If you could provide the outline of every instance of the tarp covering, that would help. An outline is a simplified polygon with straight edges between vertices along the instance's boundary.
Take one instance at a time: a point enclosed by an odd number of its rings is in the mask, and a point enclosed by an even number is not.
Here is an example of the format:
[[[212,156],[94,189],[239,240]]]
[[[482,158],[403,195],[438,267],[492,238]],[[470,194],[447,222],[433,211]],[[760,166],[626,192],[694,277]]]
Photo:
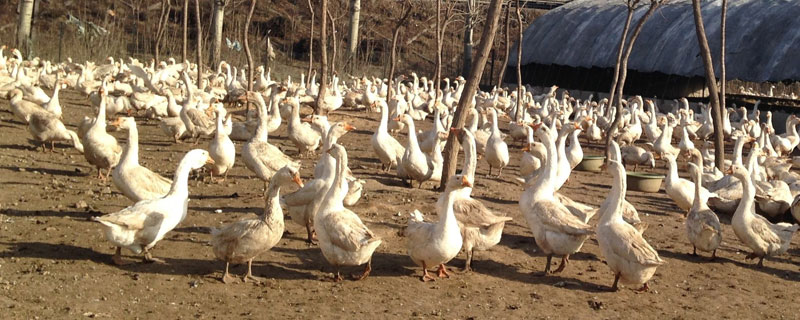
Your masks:
[[[729,0],[727,15],[727,49],[726,60],[728,80],[737,79],[755,82],[793,80],[800,80],[800,0]],[[594,67],[613,68],[627,10],[622,0],[576,0],[538,17],[524,32],[522,64],[538,63],[590,68]],[[704,75],[695,29],[691,0],[672,0],[656,10],[646,23],[634,47],[628,65],[629,69],[644,72],[657,72],[688,77]],[[720,19],[721,0],[701,1],[705,29],[715,64],[715,71],[719,77],[718,55],[720,44]],[[639,5],[633,17],[630,33],[647,9],[647,5]],[[508,67],[516,66],[516,47],[508,61]],[[647,0],[640,1],[649,4]]]

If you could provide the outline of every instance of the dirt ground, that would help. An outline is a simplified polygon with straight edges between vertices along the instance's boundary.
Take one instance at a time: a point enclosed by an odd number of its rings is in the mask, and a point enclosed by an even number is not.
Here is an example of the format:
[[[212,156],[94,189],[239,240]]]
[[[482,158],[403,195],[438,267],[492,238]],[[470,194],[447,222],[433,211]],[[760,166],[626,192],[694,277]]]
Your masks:
[[[353,174],[367,181],[365,196],[353,209],[384,242],[373,257],[373,273],[365,281],[330,282],[331,271],[317,247],[304,243],[304,228],[287,221],[289,232],[276,247],[256,259],[254,273],[269,279],[262,284],[244,283],[224,284],[219,281],[225,264],[215,260],[209,244],[209,228],[256,215],[263,209],[262,182],[252,177],[239,159],[227,181],[220,184],[189,180],[191,198],[187,219],[154,248],[154,256],[167,260],[165,264],[135,264],[119,267],[111,264],[112,247],[89,217],[117,211],[131,204],[111,183],[100,183],[82,155],[62,144],[56,153],[40,153],[29,143],[27,129],[8,112],[8,101],[0,100],[0,235],[0,307],[5,319],[104,317],[118,319],[159,318],[436,318],[461,319],[512,318],[696,318],[797,318],[800,293],[800,240],[796,236],[788,255],[766,260],[763,269],[744,259],[746,249],[736,238],[730,226],[730,217],[722,216],[724,240],[715,262],[707,261],[708,254],[693,258],[678,207],[663,193],[651,194],[630,191],[627,196],[650,226],[644,235],[666,262],[654,275],[649,293],[637,293],[626,287],[615,293],[607,292],[614,278],[602,259],[596,239],[590,238],[562,274],[544,277],[533,275],[545,268],[545,257],[539,253],[517,204],[522,188],[512,177],[518,172],[519,145],[512,147],[511,163],[501,179],[484,177],[489,166],[481,160],[473,195],[494,210],[505,212],[515,219],[506,225],[502,242],[490,251],[476,253],[475,272],[427,283],[419,281],[420,269],[409,260],[399,229],[405,225],[406,213],[416,207],[427,214],[428,221],[438,219],[432,210],[438,195],[427,182],[422,189],[406,188],[393,175],[381,174],[369,140],[379,115],[359,112],[338,112],[330,117],[336,121],[344,119],[359,128],[339,140],[348,151]],[[139,118],[141,164],[170,178],[184,152],[195,147],[207,148],[207,139],[197,145],[172,143],[158,128],[155,121]],[[561,192],[575,199],[598,207],[611,187],[608,173],[574,172]],[[61,95],[66,124],[73,127],[91,110],[86,99],[70,90]],[[269,140],[293,156],[297,151],[286,139],[285,127]],[[303,160],[302,178],[310,178],[314,160]],[[454,269],[463,266],[463,253],[448,264]],[[600,154],[599,148],[588,146],[585,153]],[[123,132],[112,132],[122,143],[126,138]],[[231,270],[240,275],[246,268],[238,265]],[[127,259],[140,259],[124,250]]]

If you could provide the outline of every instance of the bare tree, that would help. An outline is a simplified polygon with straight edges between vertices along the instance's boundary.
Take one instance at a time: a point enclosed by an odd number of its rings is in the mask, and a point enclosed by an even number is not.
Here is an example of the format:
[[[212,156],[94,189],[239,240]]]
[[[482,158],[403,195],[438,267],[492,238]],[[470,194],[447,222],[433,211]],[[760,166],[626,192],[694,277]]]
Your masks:
[[[452,21],[453,12],[456,2],[451,0],[445,10],[444,18],[442,16],[442,0],[437,0],[436,5],[436,40],[437,50],[435,74],[434,79],[436,92],[434,101],[438,101],[441,96],[441,73],[442,59],[443,41],[444,33],[447,29],[447,25]]]
[[[606,155],[608,159],[610,142],[620,124],[622,115],[622,99],[627,73],[627,65],[635,43],[647,20],[659,6],[666,2],[668,0],[651,0],[650,5],[645,13],[638,21],[625,47],[624,53],[620,62],[619,71],[619,76],[615,96],[616,101],[609,101],[609,107],[616,105],[616,111],[614,119],[611,126],[607,131],[606,136]]]
[[[249,27],[251,23],[253,14],[258,0],[250,0],[250,6],[246,21],[244,28],[244,32],[243,36],[244,46],[248,61],[247,86],[247,91],[253,91],[253,85],[254,63],[249,44]],[[248,112],[249,110],[249,102],[247,105]]]
[[[706,82],[709,92],[709,98],[712,109],[712,115],[714,128],[715,148],[715,165],[720,170],[724,170],[724,134],[719,97],[711,54],[711,52],[705,32],[699,0],[692,0],[694,19],[696,30],[696,34],[700,50],[700,54],[702,58],[706,75]]]
[[[31,36],[31,29],[34,4],[34,0],[20,0],[19,7],[20,8],[18,20],[16,46],[19,47],[26,57],[30,57],[32,49]]]
[[[214,0],[213,5],[212,28],[211,50],[210,65],[215,67],[220,61],[221,56],[222,38],[224,22],[225,8],[229,0]]]
[[[610,115],[610,111],[613,104],[618,83],[623,54],[628,32],[629,31],[635,9],[640,0],[625,0],[627,12],[625,23],[620,38],[619,44],[617,50],[617,54],[612,82],[609,94],[609,101],[610,105],[606,108],[605,113],[606,116]]]
[[[726,54],[726,31],[727,9],[727,0],[722,0],[721,5],[721,26],[720,37],[721,35],[720,44],[720,109],[726,108],[726,80],[727,82],[726,73],[726,62],[725,58]]]
[[[160,61],[160,47],[166,33],[168,19],[171,7],[169,0],[162,0],[160,7],[160,13],[155,36],[155,40],[153,48],[154,50],[154,56],[156,61]]]
[[[197,45],[196,49],[197,79],[197,87],[200,88],[202,83],[202,70],[203,72],[202,63],[202,26],[200,8],[200,0],[195,0],[195,10],[196,32],[196,39]]]
[[[320,83],[318,95],[316,102],[315,114],[324,114],[325,110],[323,107],[324,99],[327,94],[328,86],[328,75],[327,68],[328,64],[327,45],[327,15],[326,15],[328,4],[328,0],[321,0],[321,11],[320,34],[321,57],[320,68]]]
[[[522,89],[521,68],[521,64],[523,49],[523,23],[522,19],[521,10],[520,0],[516,0],[516,12],[518,27],[517,61],[516,65],[517,75],[517,105],[515,117],[514,121],[520,121],[523,115],[522,98]]]
[[[473,39],[474,18],[476,7],[475,0],[466,0],[467,9],[465,16],[465,24],[463,40],[463,59],[462,72],[463,76],[468,76],[470,67],[472,63]]]
[[[183,26],[182,49],[182,62],[187,61],[188,57],[188,14],[189,0],[184,0],[183,5],[183,9],[182,13],[183,17],[183,23],[182,28]]]
[[[401,29],[405,29],[403,27],[410,16],[413,9],[413,5],[410,0],[406,0],[403,4],[403,14],[396,24],[393,30],[391,50],[390,68],[389,77],[390,84],[389,85],[390,91],[394,86],[394,77],[396,65],[396,51],[397,43]]]
[[[335,18],[331,14],[329,9],[327,12],[328,18],[330,22],[332,41],[332,56],[330,60],[330,65],[329,74],[333,75],[336,71],[337,48],[338,46],[335,23]]]
[[[359,35],[358,31],[360,22],[360,14],[361,0],[350,0],[350,24],[349,39],[348,52],[351,58],[356,55]]]
[[[309,47],[308,52],[309,56],[307,74],[306,85],[310,87],[311,81],[311,75],[313,68],[313,53],[314,31],[315,14],[311,0],[307,0],[309,10],[311,17],[310,23]]]
[[[502,0],[492,0],[489,5],[486,20],[479,44],[477,53],[463,91],[459,99],[451,128],[463,128],[468,108],[471,108],[472,97],[476,94],[494,39],[497,29],[501,8]],[[440,189],[444,189],[446,182],[450,176],[454,175],[457,164],[457,158],[460,146],[457,139],[456,135],[451,134],[448,138],[444,152],[445,156],[445,160],[441,180]]]
[[[500,73],[497,81],[496,86],[499,90],[502,86],[504,77],[510,53],[510,32],[509,34],[510,26],[510,12],[511,0],[507,3],[506,8],[504,38],[504,56],[502,61]]]

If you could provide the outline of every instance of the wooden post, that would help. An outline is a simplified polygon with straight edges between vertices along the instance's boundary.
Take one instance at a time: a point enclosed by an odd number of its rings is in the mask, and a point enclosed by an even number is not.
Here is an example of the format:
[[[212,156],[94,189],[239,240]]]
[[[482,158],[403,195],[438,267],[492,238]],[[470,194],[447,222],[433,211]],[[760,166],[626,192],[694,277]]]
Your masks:
[[[694,18],[696,29],[696,34],[698,41],[706,75],[706,85],[709,91],[709,98],[712,108],[712,115],[714,128],[715,144],[715,165],[720,170],[724,170],[724,137],[723,124],[719,98],[719,93],[717,89],[715,74],[713,68],[713,63],[710,50],[704,28],[699,0],[692,0]]]

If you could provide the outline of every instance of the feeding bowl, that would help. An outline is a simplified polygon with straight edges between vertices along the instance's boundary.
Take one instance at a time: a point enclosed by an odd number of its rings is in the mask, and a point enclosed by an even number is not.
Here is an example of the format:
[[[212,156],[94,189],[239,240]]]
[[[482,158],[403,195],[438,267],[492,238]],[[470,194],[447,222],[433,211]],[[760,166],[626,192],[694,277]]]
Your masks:
[[[656,174],[637,172],[627,172],[627,189],[629,190],[645,192],[650,193],[655,193],[659,191],[663,180],[666,177],[663,175]]]
[[[600,172],[606,156],[599,156],[587,155],[582,158],[584,159],[575,167],[575,170],[581,171],[596,172]]]

